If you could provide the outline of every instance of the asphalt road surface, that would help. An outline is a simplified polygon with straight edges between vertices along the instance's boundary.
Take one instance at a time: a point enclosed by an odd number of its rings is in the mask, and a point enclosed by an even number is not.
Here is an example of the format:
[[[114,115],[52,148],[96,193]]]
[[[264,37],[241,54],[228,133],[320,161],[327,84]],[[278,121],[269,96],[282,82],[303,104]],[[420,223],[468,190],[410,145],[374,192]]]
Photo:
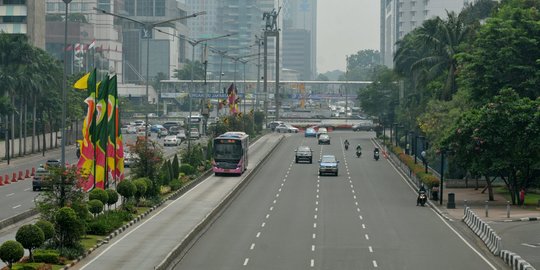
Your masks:
[[[494,222],[489,224],[503,240],[503,248],[516,253],[538,270],[540,268],[540,257],[538,256],[540,253],[540,222],[536,221],[524,221],[522,222]]]
[[[492,262],[494,257],[484,257],[442,218],[429,208],[415,206],[417,196],[391,165],[384,159],[376,161],[371,158],[373,146],[369,138],[373,137],[373,133],[332,132],[332,145],[318,146],[315,138],[304,138],[302,134],[289,135],[245,189],[199,239],[177,263],[174,269],[323,269],[498,269]],[[294,164],[294,150],[298,145],[307,145],[312,148],[315,162],[324,154],[333,154],[340,160],[339,176],[318,176],[318,164]],[[360,143],[365,154],[357,159],[353,150],[345,152],[342,146],[343,139],[348,139],[353,147]]]

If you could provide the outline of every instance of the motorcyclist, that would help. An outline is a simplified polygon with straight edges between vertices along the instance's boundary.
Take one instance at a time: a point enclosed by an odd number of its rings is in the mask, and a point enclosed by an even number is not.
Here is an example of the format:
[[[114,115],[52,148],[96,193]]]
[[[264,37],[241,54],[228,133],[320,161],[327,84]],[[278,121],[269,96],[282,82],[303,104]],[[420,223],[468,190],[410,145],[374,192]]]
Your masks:
[[[378,159],[379,155],[379,148],[377,147],[375,147],[374,152],[374,159]]]
[[[345,149],[348,150],[349,145],[349,141],[346,139],[344,142]]]
[[[361,152],[362,149],[359,143],[356,148],[357,153],[358,152]]]
[[[426,190],[423,184],[422,183],[418,191],[417,201],[417,205],[416,203],[417,207],[420,203],[420,196],[423,192],[425,195],[426,191]]]

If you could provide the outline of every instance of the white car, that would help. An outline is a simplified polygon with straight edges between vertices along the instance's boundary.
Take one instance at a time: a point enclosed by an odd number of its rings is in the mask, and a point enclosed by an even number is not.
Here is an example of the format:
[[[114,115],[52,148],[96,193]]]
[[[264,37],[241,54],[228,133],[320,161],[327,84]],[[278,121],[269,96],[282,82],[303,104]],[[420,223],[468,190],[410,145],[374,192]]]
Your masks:
[[[180,129],[176,135],[177,139],[181,140],[179,141],[181,142],[186,140],[187,138],[185,131],[186,130]]]
[[[130,134],[136,134],[137,132],[137,127],[133,125],[128,125],[127,128],[127,132],[125,133]]]
[[[298,133],[299,131],[299,129],[290,125],[286,124],[280,124],[275,128],[276,132],[281,133]]]
[[[327,134],[328,132],[326,128],[320,127],[317,131],[316,136],[318,139],[320,135],[323,134]]]
[[[190,131],[189,135],[190,139],[198,139],[200,138],[200,134],[197,128],[191,128]]]
[[[176,135],[169,135],[164,138],[164,146],[178,146],[180,142],[177,137]]]

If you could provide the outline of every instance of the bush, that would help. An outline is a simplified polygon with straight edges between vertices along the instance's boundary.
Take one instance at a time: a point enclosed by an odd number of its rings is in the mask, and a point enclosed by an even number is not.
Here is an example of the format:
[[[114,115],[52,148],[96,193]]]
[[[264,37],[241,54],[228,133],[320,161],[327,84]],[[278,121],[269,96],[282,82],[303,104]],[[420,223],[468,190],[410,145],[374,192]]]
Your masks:
[[[94,216],[94,217],[98,214],[102,212],[104,207],[103,203],[99,200],[95,199],[88,201],[89,210]]]
[[[81,237],[84,233],[84,225],[78,218],[74,210],[68,207],[63,207],[56,213],[55,218],[55,226],[57,233],[58,239],[58,245],[61,247],[76,247]]]
[[[33,261],[33,257],[32,250],[39,247],[44,243],[45,239],[44,232],[38,226],[31,224],[22,225],[17,231],[15,238],[17,242],[21,243],[22,246],[29,251],[29,257],[30,261]]]
[[[134,196],[136,189],[136,188],[132,181],[126,180],[124,180],[119,183],[117,187],[117,191],[123,198],[123,203],[124,205],[128,199]]]
[[[59,264],[60,262],[60,252],[56,250],[49,249],[45,250],[36,249],[34,252],[34,260],[35,262],[39,262],[51,264]]]
[[[104,190],[96,188],[97,189],[93,189],[89,194],[89,199],[90,201],[94,200],[98,200],[102,202],[103,205],[107,204],[108,200],[108,193]]]
[[[135,186],[136,186],[135,194],[134,194],[137,204],[143,196],[146,194],[147,186],[147,184],[145,180],[141,178],[140,178],[133,181]]]
[[[107,204],[110,210],[110,206],[116,204],[119,198],[119,196],[116,190],[111,189],[107,189],[106,191],[108,195],[108,199]]]
[[[11,268],[13,263],[18,262],[24,255],[24,247],[18,242],[13,240],[9,240],[5,242],[0,246],[0,260],[1,260],[8,264],[8,267]]]
[[[186,175],[193,175],[196,171],[194,167],[192,165],[188,164],[182,164],[180,167],[180,173],[184,173]]]
[[[95,218],[95,219],[88,223],[88,233],[96,235],[106,235],[121,227],[125,221],[128,221],[132,219],[132,214],[126,211],[109,211]]]
[[[180,189],[182,186],[182,182],[178,179],[175,179],[171,180],[169,184],[171,189],[172,190],[174,191]]]
[[[78,202],[73,204],[72,203],[71,207],[75,212],[78,218],[84,221],[89,219],[90,218],[90,214],[87,203],[82,202]]]
[[[45,240],[46,241],[53,238],[55,233],[54,229],[54,225],[50,222],[45,220],[39,220],[34,224],[37,226],[43,231]]]
[[[60,256],[63,257],[64,257],[70,260],[73,260],[77,258],[85,252],[84,248],[80,243],[76,243],[73,245],[68,247],[66,246],[59,248]]]

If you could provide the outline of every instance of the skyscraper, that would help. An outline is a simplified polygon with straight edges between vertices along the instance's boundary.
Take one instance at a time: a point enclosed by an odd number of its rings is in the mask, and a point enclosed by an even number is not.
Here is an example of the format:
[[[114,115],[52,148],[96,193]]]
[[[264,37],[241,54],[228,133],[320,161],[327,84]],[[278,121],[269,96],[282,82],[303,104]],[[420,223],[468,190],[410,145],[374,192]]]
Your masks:
[[[30,1],[14,0],[4,0],[0,2],[0,32],[15,34],[25,34],[28,38],[31,44],[42,49],[45,49],[45,3],[42,1],[35,0]]]

